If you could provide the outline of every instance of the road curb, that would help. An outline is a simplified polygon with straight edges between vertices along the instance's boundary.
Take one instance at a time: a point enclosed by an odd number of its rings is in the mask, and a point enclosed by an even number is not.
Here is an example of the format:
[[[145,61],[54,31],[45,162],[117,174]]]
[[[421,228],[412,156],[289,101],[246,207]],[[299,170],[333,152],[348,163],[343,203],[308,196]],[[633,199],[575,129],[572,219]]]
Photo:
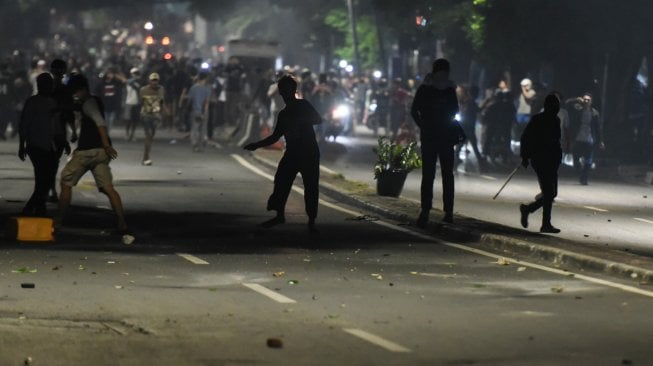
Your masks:
[[[485,249],[502,254],[533,258],[550,263],[557,267],[567,266],[607,273],[637,281],[642,284],[650,282],[653,278],[653,271],[643,268],[609,260],[547,245],[530,242],[521,239],[517,239],[504,235],[486,233],[476,229],[459,227],[445,224],[431,222],[435,229],[429,233],[441,239],[460,243],[476,242]],[[417,218],[402,212],[397,212],[370,201],[363,196],[343,191],[333,184],[320,182],[321,192],[327,196],[354,207],[375,213],[380,216],[401,222],[413,222]],[[277,163],[255,153],[251,156],[260,163],[275,169]],[[402,198],[392,198],[388,200],[402,201]]]

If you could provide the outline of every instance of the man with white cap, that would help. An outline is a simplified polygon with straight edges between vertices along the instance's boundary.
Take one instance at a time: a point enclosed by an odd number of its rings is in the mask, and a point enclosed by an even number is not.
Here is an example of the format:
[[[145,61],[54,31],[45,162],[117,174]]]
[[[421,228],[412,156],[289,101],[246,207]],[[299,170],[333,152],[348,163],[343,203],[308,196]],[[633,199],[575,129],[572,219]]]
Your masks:
[[[130,78],[127,80],[125,104],[127,108],[126,119],[126,134],[128,141],[132,141],[139,118],[140,112],[140,96],[139,94],[142,87],[140,70],[137,68],[132,68],[130,71]]]
[[[149,75],[149,83],[140,89],[141,108],[140,116],[144,127],[145,135],[145,139],[144,154],[142,164],[146,166],[152,165],[152,161],[150,158],[150,150],[157,127],[161,124],[162,118],[162,112],[165,107],[164,103],[165,91],[163,87],[159,83],[160,78],[158,73],[154,72]]]
[[[533,84],[531,80],[525,77],[520,83],[521,87],[521,91],[520,95],[518,99],[517,118],[517,125],[514,131],[514,138],[519,139],[525,127],[528,123],[532,114],[532,104],[535,99],[536,95],[536,91],[532,89]]]

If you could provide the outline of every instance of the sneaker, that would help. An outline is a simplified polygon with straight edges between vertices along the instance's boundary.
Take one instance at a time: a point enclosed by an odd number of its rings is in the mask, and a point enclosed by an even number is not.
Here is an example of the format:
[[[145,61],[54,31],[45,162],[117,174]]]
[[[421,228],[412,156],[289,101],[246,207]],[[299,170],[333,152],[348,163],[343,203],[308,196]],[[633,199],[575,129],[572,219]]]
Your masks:
[[[528,228],[528,217],[530,213],[527,206],[523,204],[520,204],[520,207],[519,207],[521,215],[521,224],[523,228]]]
[[[561,230],[549,224],[550,225],[544,225],[540,228],[540,232],[542,233],[546,233],[557,234],[561,232]]]
[[[418,228],[425,229],[428,223],[429,213],[428,211],[421,211],[416,224]]]
[[[151,166],[152,164],[152,160],[148,159],[146,161],[145,159],[142,163],[142,165],[147,166]]]

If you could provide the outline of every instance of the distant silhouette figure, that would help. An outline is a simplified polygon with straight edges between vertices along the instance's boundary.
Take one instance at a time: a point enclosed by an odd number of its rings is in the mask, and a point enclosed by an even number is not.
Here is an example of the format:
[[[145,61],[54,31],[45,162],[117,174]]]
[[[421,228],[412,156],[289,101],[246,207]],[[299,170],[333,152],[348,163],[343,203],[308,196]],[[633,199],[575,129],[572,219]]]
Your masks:
[[[47,73],[41,73],[36,79],[38,93],[26,100],[19,124],[19,158],[24,161],[27,154],[34,168],[35,182],[34,191],[24,208],[22,214],[29,216],[46,216],[46,201],[50,185],[51,177],[56,174],[57,160],[55,149],[55,126],[57,115],[57,103],[51,94],[54,88],[54,82],[52,76]]]
[[[560,109],[560,100],[553,94],[549,94],[546,98],[544,104],[544,112],[534,115],[526,127],[521,137],[521,152],[522,164],[526,169],[530,162],[537,175],[541,193],[536,196],[536,200],[527,205],[520,205],[521,223],[524,228],[528,228],[528,215],[543,207],[542,225],[539,232],[548,233],[559,233],[560,231],[551,224],[551,214],[553,201],[557,195],[558,175],[558,169],[561,163],[562,151],[560,142],[561,136],[560,121],[557,115]]]
[[[422,169],[421,196],[421,211],[417,223],[418,227],[422,228],[426,227],[432,203],[436,164],[439,157],[442,177],[444,211],[445,215],[443,221],[453,223],[454,189],[454,178],[453,174],[454,162],[454,142],[451,135],[451,126],[459,107],[454,83],[449,80],[450,65],[446,59],[438,59],[433,64],[432,74],[427,75],[424,82],[417,90],[411,109],[411,115],[421,131],[421,148],[423,164]]]
[[[275,143],[283,136],[286,142],[286,150],[278,166],[274,182],[274,190],[268,201],[267,209],[277,211],[277,216],[263,223],[263,227],[271,227],[285,222],[285,207],[292,185],[297,173],[301,173],[304,186],[305,207],[309,220],[308,225],[310,231],[316,232],[315,223],[318,207],[319,185],[319,170],[320,154],[313,126],[322,123],[321,117],[309,102],[296,98],[297,84],[291,76],[284,76],[278,82],[278,90],[287,106],[278,113],[276,126],[272,134],[263,140],[245,145],[245,149],[252,151]]]

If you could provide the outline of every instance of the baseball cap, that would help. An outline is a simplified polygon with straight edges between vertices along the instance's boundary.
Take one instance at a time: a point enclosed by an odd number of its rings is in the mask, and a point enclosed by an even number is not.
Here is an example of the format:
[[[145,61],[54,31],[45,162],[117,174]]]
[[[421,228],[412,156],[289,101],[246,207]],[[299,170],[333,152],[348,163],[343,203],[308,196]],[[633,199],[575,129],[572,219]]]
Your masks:
[[[520,84],[522,86],[532,86],[532,81],[530,79],[526,78],[522,80]]]
[[[160,78],[158,73],[154,72],[149,75],[149,80],[159,80]]]

